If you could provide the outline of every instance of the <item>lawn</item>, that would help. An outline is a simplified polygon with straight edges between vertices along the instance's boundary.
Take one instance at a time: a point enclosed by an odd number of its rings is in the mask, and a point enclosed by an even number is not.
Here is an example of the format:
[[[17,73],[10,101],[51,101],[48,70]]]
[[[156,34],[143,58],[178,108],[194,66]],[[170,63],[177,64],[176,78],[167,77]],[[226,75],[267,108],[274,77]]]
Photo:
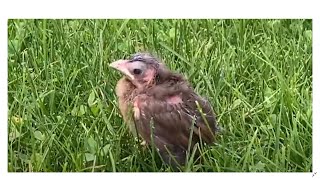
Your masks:
[[[8,20],[8,171],[83,172],[99,171],[134,172],[169,172],[174,170],[162,163],[160,158],[150,149],[143,149],[129,132],[120,115],[114,90],[115,85],[121,75],[107,66],[114,60],[128,57],[135,52],[146,51],[156,54],[172,69],[185,75],[198,93],[208,98],[217,114],[218,123],[222,130],[215,145],[202,147],[203,164],[196,164],[191,161],[180,171],[239,172],[312,172],[312,20],[307,20]]]

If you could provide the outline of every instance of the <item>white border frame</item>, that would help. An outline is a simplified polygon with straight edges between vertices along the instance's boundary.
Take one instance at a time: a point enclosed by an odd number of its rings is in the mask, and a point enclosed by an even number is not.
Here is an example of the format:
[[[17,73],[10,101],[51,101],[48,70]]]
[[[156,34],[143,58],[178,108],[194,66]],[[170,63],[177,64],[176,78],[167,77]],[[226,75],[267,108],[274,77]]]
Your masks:
[[[319,167],[320,163],[319,134],[319,113],[320,101],[319,72],[317,68],[319,68],[320,48],[320,18],[316,15],[318,12],[317,0],[306,0],[302,1],[292,0],[270,0],[266,1],[248,0],[243,1],[235,0],[225,0],[216,2],[208,0],[199,0],[195,1],[185,0],[163,0],[159,1],[143,0],[129,0],[105,1],[101,0],[97,1],[93,0],[89,1],[80,0],[76,1],[70,0],[57,0],[53,1],[33,0],[29,1],[23,0],[19,1],[15,0],[7,1],[2,0],[0,4],[0,40],[1,44],[0,49],[0,63],[1,81],[0,90],[1,94],[0,99],[1,118],[0,131],[0,160],[0,172],[5,174],[5,178],[20,178],[43,179],[45,174],[41,173],[7,173],[7,113],[8,109],[7,88],[7,23],[8,19],[19,18],[53,18],[58,19],[71,18],[84,19],[99,18],[118,18],[116,19],[129,18],[133,19],[140,18],[203,18],[226,19],[253,18],[284,19],[288,18],[299,19],[313,19],[313,126],[313,173],[236,173],[236,178],[234,173],[173,173],[157,175],[155,178],[168,178],[173,176],[180,176],[184,178],[192,179],[199,175],[203,178],[211,178],[216,177],[244,179],[262,177],[286,177],[293,178],[314,177],[320,177]],[[69,179],[73,177],[86,179],[89,178],[110,178],[132,178],[132,173],[97,173],[93,174],[85,173],[75,173],[69,174],[53,173],[44,178],[62,178]],[[145,179],[150,178],[148,173],[137,173],[134,177]]]

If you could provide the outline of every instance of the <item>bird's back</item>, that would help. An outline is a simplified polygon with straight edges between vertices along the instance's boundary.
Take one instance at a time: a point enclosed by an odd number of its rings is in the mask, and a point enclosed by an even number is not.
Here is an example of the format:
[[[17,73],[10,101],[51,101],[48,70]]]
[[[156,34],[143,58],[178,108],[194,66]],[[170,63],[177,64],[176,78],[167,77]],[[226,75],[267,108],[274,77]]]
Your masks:
[[[149,144],[154,142],[164,160],[169,163],[174,165],[178,164],[182,165],[185,161],[187,151],[189,146],[189,141],[192,151],[193,146],[201,140],[209,144],[214,142],[215,133],[217,129],[215,115],[209,102],[198,95],[194,91],[185,80],[177,78],[173,78],[151,87],[142,92],[135,97],[134,102],[137,102],[135,109],[138,109],[138,115],[135,119],[139,133]],[[189,140],[190,134],[192,128],[193,128],[193,132],[192,141]],[[177,162],[173,162],[171,155],[173,155]]]

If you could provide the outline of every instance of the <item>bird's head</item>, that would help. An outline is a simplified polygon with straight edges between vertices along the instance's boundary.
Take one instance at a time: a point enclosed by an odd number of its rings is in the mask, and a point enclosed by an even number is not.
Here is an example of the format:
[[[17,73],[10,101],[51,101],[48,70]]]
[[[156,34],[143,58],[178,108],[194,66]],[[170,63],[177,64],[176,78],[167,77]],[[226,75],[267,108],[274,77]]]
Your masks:
[[[163,69],[164,67],[162,63],[160,63],[158,59],[157,59],[153,56],[147,53],[137,53],[127,60],[119,60],[112,62],[109,66],[119,71],[125,75],[129,81],[131,81],[137,88],[143,87],[150,84],[154,81],[156,76],[159,71],[159,69]]]

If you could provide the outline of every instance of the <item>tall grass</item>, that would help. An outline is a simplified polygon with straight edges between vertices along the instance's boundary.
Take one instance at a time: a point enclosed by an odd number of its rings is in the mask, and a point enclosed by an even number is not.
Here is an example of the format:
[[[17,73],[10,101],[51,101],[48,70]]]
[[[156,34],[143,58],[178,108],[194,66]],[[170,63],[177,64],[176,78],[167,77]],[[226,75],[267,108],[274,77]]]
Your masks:
[[[245,172],[284,172],[301,171],[310,172],[312,168],[312,26],[312,20],[8,20],[8,171],[115,171],[119,172],[138,171],[169,172],[174,170],[161,162],[151,149],[143,149],[129,132],[119,114],[114,88],[120,74],[110,69],[107,64],[116,59],[124,58],[138,51],[148,51],[158,55],[172,69],[184,74],[193,85],[196,91],[210,100],[218,116],[218,123],[223,129],[217,140],[217,145],[202,147],[203,164],[189,163],[182,171]]]

